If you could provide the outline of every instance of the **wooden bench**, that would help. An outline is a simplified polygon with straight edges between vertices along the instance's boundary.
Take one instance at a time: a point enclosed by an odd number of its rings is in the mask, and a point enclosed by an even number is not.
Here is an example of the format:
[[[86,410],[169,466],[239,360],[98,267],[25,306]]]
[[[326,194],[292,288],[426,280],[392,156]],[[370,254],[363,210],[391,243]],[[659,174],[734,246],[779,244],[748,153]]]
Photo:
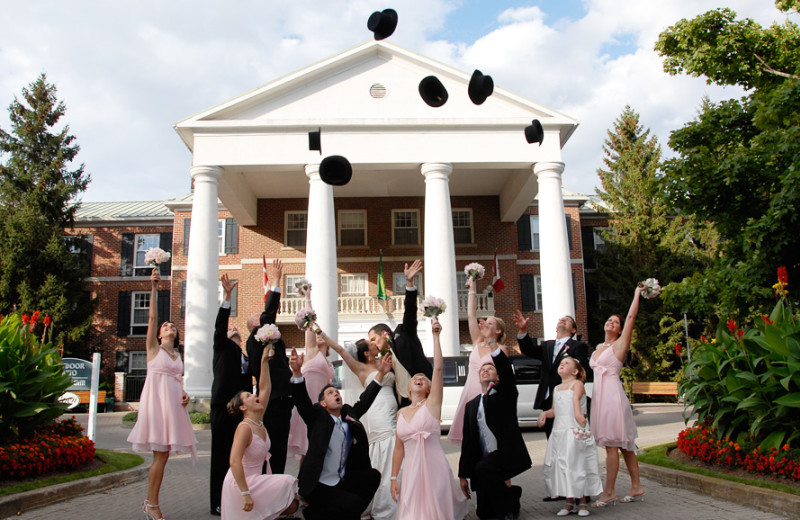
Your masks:
[[[80,398],[80,404],[90,404],[90,391],[86,390],[86,391],[77,391],[71,391]],[[106,391],[102,390],[98,390],[98,404],[104,404],[106,397]]]
[[[631,392],[632,396],[638,395],[663,395],[678,396],[678,382],[633,382]]]

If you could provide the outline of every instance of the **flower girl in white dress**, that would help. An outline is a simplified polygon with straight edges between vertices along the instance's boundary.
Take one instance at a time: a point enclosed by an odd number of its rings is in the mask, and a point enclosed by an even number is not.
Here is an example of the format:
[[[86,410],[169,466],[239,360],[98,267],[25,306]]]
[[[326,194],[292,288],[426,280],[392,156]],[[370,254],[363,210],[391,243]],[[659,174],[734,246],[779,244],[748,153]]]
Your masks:
[[[543,470],[547,495],[551,497],[567,497],[566,505],[558,512],[556,516],[566,516],[574,512],[578,506],[578,516],[589,516],[585,497],[601,494],[603,488],[599,473],[597,448],[588,426],[586,415],[586,396],[583,381],[585,377],[584,369],[574,358],[564,357],[559,365],[558,373],[563,383],[555,388],[553,403],[553,407],[539,416],[537,423],[541,427],[549,416],[554,418],[553,429],[547,445]]]

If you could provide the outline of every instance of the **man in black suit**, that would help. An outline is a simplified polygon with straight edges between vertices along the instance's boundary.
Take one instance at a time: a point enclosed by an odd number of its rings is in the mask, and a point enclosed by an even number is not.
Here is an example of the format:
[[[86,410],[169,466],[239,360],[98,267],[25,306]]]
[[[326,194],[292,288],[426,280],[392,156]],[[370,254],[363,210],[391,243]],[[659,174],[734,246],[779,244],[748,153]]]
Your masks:
[[[548,340],[540,344],[528,335],[527,329],[530,318],[525,318],[518,309],[514,312],[513,319],[519,330],[517,338],[520,349],[525,355],[541,361],[540,381],[534,403],[534,409],[546,411],[552,408],[552,398],[555,387],[561,383],[561,378],[558,374],[558,367],[563,357],[568,356],[576,359],[584,368],[588,377],[592,372],[589,366],[589,354],[587,345],[572,338],[576,331],[576,324],[573,317],[566,315],[557,321],[556,340]],[[549,417],[545,423],[545,432],[548,439],[551,433],[554,419]]]
[[[291,380],[293,400],[301,417],[307,426],[308,449],[299,471],[299,492],[308,504],[302,514],[308,520],[321,519],[358,520],[372,499],[380,483],[381,473],[370,465],[367,432],[358,420],[369,408],[380,391],[382,378],[391,368],[391,355],[383,357],[379,364],[378,373],[364,391],[354,406],[343,404],[339,391],[331,385],[324,386],[318,398],[318,403],[313,404],[309,398],[301,371],[304,355],[299,355],[293,349],[290,364],[293,376]]]
[[[388,325],[381,323],[374,326],[368,331],[369,347],[375,355],[387,348],[392,350],[397,393],[407,401],[408,384],[412,375],[423,372],[430,380],[432,376],[432,366],[426,357],[417,332],[417,305],[418,289],[414,284],[414,279],[422,269],[422,263],[418,258],[411,265],[405,264],[404,273],[406,279],[405,298],[405,308],[402,322],[392,331]]]
[[[235,431],[239,421],[227,413],[226,406],[230,399],[241,391],[252,391],[252,379],[250,374],[248,361],[239,331],[236,327],[228,327],[231,305],[231,293],[237,282],[231,282],[226,274],[220,279],[224,292],[224,299],[219,309],[216,320],[213,341],[213,379],[211,393],[211,449],[210,498],[211,514],[220,515],[221,493],[223,482],[229,466],[229,459]]]
[[[291,375],[284,341],[280,339],[271,345],[273,355],[269,362],[270,374],[272,387],[267,412],[264,417],[264,423],[270,439],[270,469],[276,474],[284,472],[286,462],[288,439],[293,403],[291,397],[291,386],[289,382]],[[266,298],[264,312],[257,316],[252,316],[247,320],[250,333],[246,345],[252,374],[257,382],[260,378],[261,360],[266,345],[255,339],[255,334],[261,326],[275,323],[280,304],[281,289],[280,282],[282,275],[282,262],[276,259],[267,269],[268,278],[273,285]]]
[[[483,394],[466,403],[461,450],[458,473],[464,495],[470,498],[470,486],[477,496],[476,513],[480,519],[497,518],[504,519],[517,518],[520,510],[521,487],[511,486],[505,482],[530,468],[532,463],[518,425],[517,407],[518,395],[511,362],[499,346],[491,353],[494,363],[485,363],[478,371]]]

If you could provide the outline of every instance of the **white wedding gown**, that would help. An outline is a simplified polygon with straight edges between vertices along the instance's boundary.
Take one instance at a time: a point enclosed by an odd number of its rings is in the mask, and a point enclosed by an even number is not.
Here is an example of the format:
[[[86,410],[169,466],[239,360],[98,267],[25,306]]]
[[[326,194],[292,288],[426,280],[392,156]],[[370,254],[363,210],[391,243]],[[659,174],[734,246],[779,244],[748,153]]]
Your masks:
[[[390,372],[384,376],[381,390],[366,414],[362,416],[361,421],[368,435],[369,443],[369,453],[372,466],[381,473],[381,483],[370,506],[364,514],[376,520],[394,519],[396,515],[396,504],[391,496],[391,471],[396,432],[396,421],[398,406],[394,391],[394,374]],[[370,384],[377,375],[377,371],[370,374],[365,381],[365,386]]]

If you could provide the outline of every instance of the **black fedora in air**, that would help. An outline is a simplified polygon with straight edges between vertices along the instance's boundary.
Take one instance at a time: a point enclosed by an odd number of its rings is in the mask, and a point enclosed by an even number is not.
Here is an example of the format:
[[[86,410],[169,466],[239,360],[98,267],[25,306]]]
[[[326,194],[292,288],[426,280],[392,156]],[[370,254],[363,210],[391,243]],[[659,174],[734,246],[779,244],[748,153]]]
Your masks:
[[[396,28],[398,21],[398,16],[396,11],[390,8],[380,11],[376,11],[369,17],[367,25],[369,30],[373,32],[375,40],[381,40],[387,38],[392,35]]]
[[[538,119],[534,119],[531,125],[527,126],[524,131],[526,140],[530,144],[538,142],[540,146],[543,141],[544,133],[542,125]]]
[[[309,151],[319,151],[321,155],[321,128],[317,128],[319,130],[315,131],[308,132],[309,146]]]
[[[320,178],[327,184],[335,186],[341,186],[347,184],[350,180],[352,176],[352,167],[350,163],[344,156],[334,155],[323,158],[319,168]]]
[[[419,93],[425,103],[432,107],[440,107],[444,105],[448,99],[448,93],[441,81],[435,76],[431,75],[423,78],[419,84]]]
[[[491,76],[485,75],[476,69],[473,73],[468,88],[468,94],[472,102],[477,105],[482,104],[493,92],[494,85]]]

